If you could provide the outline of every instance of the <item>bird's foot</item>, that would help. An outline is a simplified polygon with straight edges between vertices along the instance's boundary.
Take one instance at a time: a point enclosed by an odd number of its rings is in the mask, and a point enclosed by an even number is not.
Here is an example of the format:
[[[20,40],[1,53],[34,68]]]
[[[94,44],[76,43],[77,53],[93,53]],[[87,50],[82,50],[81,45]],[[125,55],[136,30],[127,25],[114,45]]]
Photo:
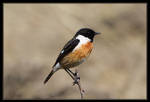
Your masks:
[[[75,77],[74,80],[73,85],[78,84],[80,80],[80,77]]]
[[[73,85],[78,84],[80,82],[80,78],[79,74],[77,70],[75,70],[74,76],[74,80]]]

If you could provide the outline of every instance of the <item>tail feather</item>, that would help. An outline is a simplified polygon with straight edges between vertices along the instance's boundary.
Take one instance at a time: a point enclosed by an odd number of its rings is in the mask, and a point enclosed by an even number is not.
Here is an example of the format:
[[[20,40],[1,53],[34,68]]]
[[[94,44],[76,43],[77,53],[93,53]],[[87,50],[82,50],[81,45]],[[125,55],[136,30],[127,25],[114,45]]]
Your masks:
[[[44,84],[48,81],[55,72],[61,68],[60,64],[58,62],[55,66],[54,65],[52,70],[46,78],[44,82]]]
[[[44,82],[44,84],[49,80],[54,73],[55,71],[52,70],[46,78]]]

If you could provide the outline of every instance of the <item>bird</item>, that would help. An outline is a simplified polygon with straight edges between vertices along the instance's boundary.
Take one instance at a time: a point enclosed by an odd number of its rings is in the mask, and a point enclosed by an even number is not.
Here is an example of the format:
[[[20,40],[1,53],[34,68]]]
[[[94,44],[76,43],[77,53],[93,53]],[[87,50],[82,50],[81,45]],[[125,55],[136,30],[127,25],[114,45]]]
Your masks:
[[[52,76],[52,75],[60,69],[65,69],[65,71],[69,74],[70,71],[70,77],[72,73],[74,76],[74,73],[69,69],[72,68],[73,68],[79,65],[85,61],[89,56],[93,48],[93,42],[95,35],[101,34],[100,32],[96,32],[93,30],[89,28],[82,28],[78,30],[71,40],[68,41],[60,52],[53,66],[52,65],[52,69],[44,81],[44,84],[48,82],[48,81]]]

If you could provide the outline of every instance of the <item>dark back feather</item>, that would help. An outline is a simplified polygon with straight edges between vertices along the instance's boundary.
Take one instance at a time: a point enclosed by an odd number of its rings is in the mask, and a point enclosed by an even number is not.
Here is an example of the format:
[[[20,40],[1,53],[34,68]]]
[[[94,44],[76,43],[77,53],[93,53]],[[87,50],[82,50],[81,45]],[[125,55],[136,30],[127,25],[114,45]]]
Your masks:
[[[59,62],[67,55],[71,52],[72,52],[74,48],[78,45],[79,41],[80,40],[74,38],[69,41],[67,43],[63,48],[61,51],[55,63],[53,66],[53,67]],[[63,50],[63,53],[61,53],[62,52]]]

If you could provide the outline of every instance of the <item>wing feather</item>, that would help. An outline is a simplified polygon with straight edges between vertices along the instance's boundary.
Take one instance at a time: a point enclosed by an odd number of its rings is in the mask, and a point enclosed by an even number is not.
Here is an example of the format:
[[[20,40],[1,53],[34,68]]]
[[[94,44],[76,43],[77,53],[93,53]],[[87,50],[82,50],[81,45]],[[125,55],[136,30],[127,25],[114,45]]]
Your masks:
[[[79,41],[80,40],[74,38],[69,41],[67,43],[63,48],[60,53],[54,65],[53,66],[53,67],[59,62],[67,55],[78,45]]]

